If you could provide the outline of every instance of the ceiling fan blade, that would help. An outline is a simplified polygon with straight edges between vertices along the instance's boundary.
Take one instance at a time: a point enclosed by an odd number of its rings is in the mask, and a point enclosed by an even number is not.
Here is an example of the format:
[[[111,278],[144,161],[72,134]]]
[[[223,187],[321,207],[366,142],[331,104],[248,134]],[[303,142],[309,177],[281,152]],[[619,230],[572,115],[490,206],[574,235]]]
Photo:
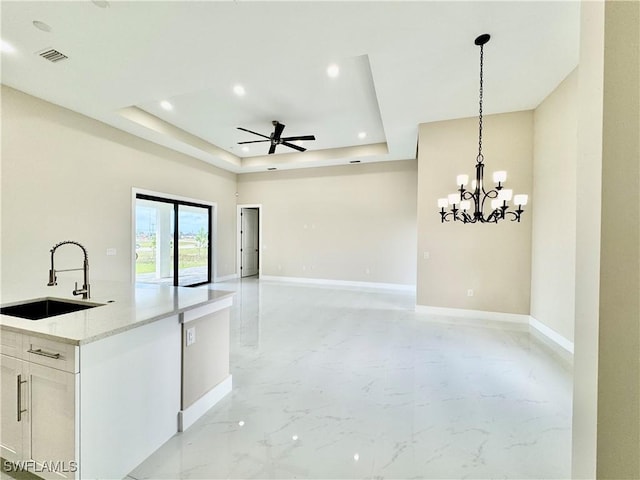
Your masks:
[[[281,138],[282,141],[286,141],[305,140],[315,140],[315,136],[313,135],[304,135],[306,136],[301,136],[285,137]]]
[[[237,127],[237,129],[254,134],[265,138],[270,139],[270,137],[253,131],[247,129],[242,127]]]
[[[272,144],[269,149],[268,154],[273,154],[275,153],[276,145],[277,144]]]
[[[274,137],[273,137],[276,141],[279,140],[283,130],[284,130],[285,126],[279,122],[275,124],[274,135]]]
[[[268,142],[271,140],[257,140],[255,141],[249,141],[237,142],[237,144],[244,144],[257,143],[264,142]]]
[[[281,144],[299,151],[302,152],[306,151],[306,149],[297,145],[291,143],[285,142],[287,141],[282,141]]]

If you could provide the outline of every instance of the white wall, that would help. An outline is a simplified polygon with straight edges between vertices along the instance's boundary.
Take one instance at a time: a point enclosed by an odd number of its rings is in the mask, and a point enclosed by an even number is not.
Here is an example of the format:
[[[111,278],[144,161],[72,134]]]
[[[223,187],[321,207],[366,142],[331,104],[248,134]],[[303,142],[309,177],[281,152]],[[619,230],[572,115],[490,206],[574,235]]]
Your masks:
[[[534,111],[534,145],[533,196],[536,200],[531,209],[533,218],[532,243],[531,314],[536,319],[572,342],[574,337],[575,299],[576,205],[577,120],[578,96],[578,73],[575,69]]]
[[[574,361],[573,417],[572,428],[572,478],[592,479],[596,477],[597,435],[597,403],[599,295],[601,191],[602,149],[602,105],[604,30],[604,2],[582,2],[581,10],[580,60],[578,74],[578,153],[576,177],[576,247]]]
[[[131,213],[132,186],[150,190],[218,203],[218,231],[217,260],[219,277],[235,272],[235,203],[236,175],[219,169],[136,137],[89,118],[7,87],[2,86],[2,137],[1,194],[2,258],[1,273],[3,282],[47,282],[51,246],[63,240],[75,240],[85,245],[89,253],[91,279],[131,281],[131,250],[132,246]],[[71,248],[60,249],[59,268],[81,267],[81,253]],[[82,277],[73,273],[60,273],[59,284],[73,286],[73,281]],[[106,256],[106,248],[116,248],[117,256]]]
[[[262,204],[262,274],[267,275],[332,280],[415,285],[416,191],[416,161],[404,161],[363,164],[246,174],[238,176],[238,204]]]

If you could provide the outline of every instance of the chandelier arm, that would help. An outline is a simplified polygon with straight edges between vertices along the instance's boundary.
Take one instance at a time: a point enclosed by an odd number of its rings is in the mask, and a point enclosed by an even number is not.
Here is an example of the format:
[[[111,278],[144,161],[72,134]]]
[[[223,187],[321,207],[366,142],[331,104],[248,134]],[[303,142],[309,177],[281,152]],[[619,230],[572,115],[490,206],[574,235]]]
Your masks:
[[[515,221],[520,222],[521,216],[521,212],[522,214],[523,210],[519,209],[515,211],[506,211],[505,210],[504,215],[506,219],[506,215],[510,215],[514,218],[511,219],[511,221]]]
[[[484,208],[485,202],[487,199],[493,199],[497,198],[498,194],[498,192],[494,189],[488,191],[484,191],[484,188],[482,192],[483,194],[480,209],[483,213],[484,212]]]
[[[446,222],[450,222],[449,217],[453,217],[454,221],[456,220],[456,219],[453,212],[447,212],[443,209],[439,212],[441,215],[441,221],[442,223]]]
[[[474,198],[474,192],[468,191],[469,190],[464,190],[461,195],[461,199],[464,200],[470,200]]]

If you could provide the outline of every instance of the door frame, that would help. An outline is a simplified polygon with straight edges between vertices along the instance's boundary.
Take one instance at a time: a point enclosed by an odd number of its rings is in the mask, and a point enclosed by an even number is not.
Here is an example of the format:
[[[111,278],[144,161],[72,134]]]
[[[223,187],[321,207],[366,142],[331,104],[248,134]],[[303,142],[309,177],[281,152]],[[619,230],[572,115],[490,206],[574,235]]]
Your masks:
[[[258,210],[258,279],[262,274],[262,238],[263,240],[262,231],[262,204],[237,204],[237,223],[236,246],[236,272],[237,278],[242,278],[241,265],[241,247],[242,249],[241,240],[241,214],[243,208],[253,208]]]
[[[138,194],[158,197],[178,201],[198,204],[211,207],[211,217],[209,245],[209,263],[211,271],[211,283],[217,282],[217,268],[216,255],[218,243],[217,240],[217,222],[218,208],[217,203],[199,199],[143,189],[133,187],[131,201],[131,235],[129,243],[131,247],[131,284],[136,282],[135,245],[136,231],[136,199]]]

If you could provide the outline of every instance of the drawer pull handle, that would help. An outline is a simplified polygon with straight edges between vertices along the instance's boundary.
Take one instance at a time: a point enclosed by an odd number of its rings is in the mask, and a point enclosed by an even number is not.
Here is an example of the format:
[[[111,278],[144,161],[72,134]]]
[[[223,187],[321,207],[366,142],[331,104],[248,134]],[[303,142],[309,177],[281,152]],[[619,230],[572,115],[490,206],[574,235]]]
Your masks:
[[[28,382],[22,380],[22,376],[20,373],[17,377],[17,421],[20,422],[22,418],[22,413],[26,413],[27,409],[22,409],[22,384]]]
[[[61,355],[60,353],[52,353],[41,350],[43,349],[38,349],[34,350],[29,348],[28,353],[32,353],[37,355],[44,356],[50,358],[56,359],[60,359]]]

